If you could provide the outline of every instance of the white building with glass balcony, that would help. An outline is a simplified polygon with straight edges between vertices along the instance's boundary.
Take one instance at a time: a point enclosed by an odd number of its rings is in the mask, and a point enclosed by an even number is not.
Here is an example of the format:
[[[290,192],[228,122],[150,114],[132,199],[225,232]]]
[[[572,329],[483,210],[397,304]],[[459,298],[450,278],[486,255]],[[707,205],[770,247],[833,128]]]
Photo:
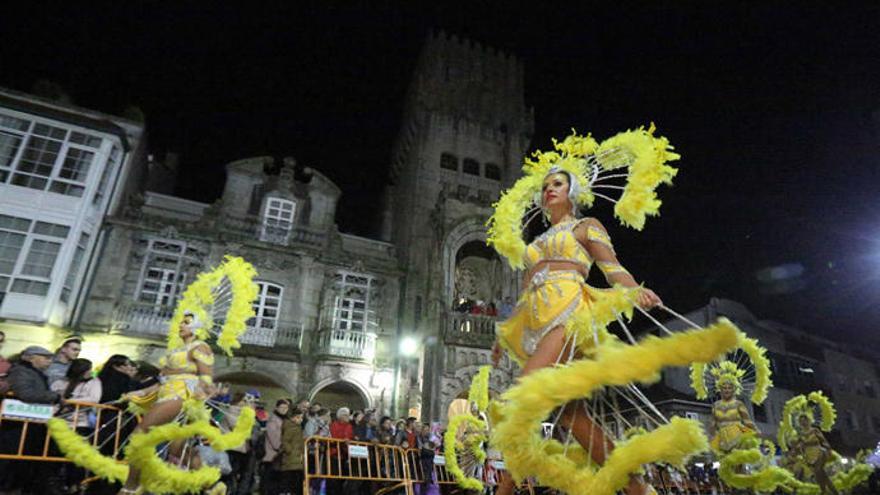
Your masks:
[[[116,209],[127,186],[133,164],[138,159],[145,132],[141,124],[117,117],[58,103],[0,88],[0,328],[18,324],[54,327],[70,325],[76,316],[81,290],[94,270],[96,249],[102,243],[101,230],[104,217]]]

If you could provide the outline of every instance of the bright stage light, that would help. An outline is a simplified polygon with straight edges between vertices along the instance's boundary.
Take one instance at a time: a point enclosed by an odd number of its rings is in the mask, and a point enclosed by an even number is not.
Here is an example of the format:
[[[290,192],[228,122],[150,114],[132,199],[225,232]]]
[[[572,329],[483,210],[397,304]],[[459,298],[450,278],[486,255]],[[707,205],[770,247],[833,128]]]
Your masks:
[[[399,350],[402,355],[411,357],[417,355],[419,347],[419,342],[415,338],[411,337],[403,337],[400,342]]]

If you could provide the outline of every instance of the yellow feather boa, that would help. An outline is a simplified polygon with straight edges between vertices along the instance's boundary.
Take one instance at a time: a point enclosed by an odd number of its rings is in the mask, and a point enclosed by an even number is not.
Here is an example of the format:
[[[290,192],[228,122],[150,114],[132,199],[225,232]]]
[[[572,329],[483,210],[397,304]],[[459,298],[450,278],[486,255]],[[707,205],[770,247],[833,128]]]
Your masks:
[[[684,332],[665,338],[648,337],[637,345],[604,346],[594,359],[582,359],[563,366],[538,370],[520,379],[518,383],[502,395],[503,404],[496,407],[492,417],[498,421],[491,434],[491,443],[503,453],[506,466],[515,479],[521,480],[528,476],[537,476],[542,483],[572,494],[610,495],[625,485],[630,474],[638,471],[642,464],[657,462],[681,464],[691,455],[708,449],[708,442],[698,421],[677,418],[650,433],[635,436],[614,449],[601,468],[597,470],[578,464],[568,457],[560,454],[555,442],[542,438],[540,424],[555,409],[572,401],[586,397],[606,386],[621,386],[635,382],[650,382],[657,379],[662,368],[669,366],[685,366],[695,361],[711,361],[736,345],[737,329],[729,322],[721,321],[703,330]]]
[[[789,491],[796,484],[796,480],[790,472],[782,468],[768,465],[766,457],[758,448],[756,442],[752,441],[751,445],[747,448],[734,450],[720,459],[719,476],[726,484],[738,489],[753,490],[759,493],[772,492],[779,488]],[[763,464],[759,470],[747,474],[737,473],[737,468],[746,464]]]
[[[748,357],[755,371],[755,380],[754,389],[751,396],[751,401],[756,404],[761,404],[766,398],[769,390],[772,386],[770,362],[766,355],[766,350],[755,340],[739,332],[737,348],[742,350]],[[716,387],[723,382],[728,382],[733,384],[738,394],[742,387],[740,380],[746,371],[738,368],[736,364],[730,361],[724,361],[718,364],[694,363],[690,369],[691,387],[695,390],[697,399],[704,400],[708,398],[708,391],[705,381],[705,373],[709,372],[716,377]]]
[[[463,413],[451,418],[444,434],[444,452],[447,470],[457,482],[460,487],[466,490],[483,490],[482,479],[467,477],[458,464],[457,450],[468,448],[475,456],[479,463],[485,462],[486,456],[485,452],[480,448],[480,444],[486,440],[485,432],[487,428],[486,423],[468,413]],[[469,437],[467,446],[458,441],[457,436],[462,426],[466,430],[472,428],[480,433],[465,433]]]
[[[119,462],[113,458],[102,455],[97,449],[83,437],[69,427],[65,419],[53,418],[47,422],[47,428],[52,438],[61,451],[66,457],[77,465],[86,469],[107,480],[120,483],[124,482],[128,475],[128,466]]]
[[[219,266],[210,271],[199,274],[196,280],[186,288],[171,320],[168,338],[168,349],[176,349],[184,344],[177,331],[186,311],[191,312],[202,325],[196,332],[199,339],[207,339],[214,322],[208,313],[208,309],[214,302],[213,290],[221,283],[224,277],[229,280],[232,294],[230,307],[224,316],[225,320],[217,340],[217,345],[228,355],[232,355],[232,350],[241,347],[238,338],[247,330],[246,321],[255,315],[251,304],[258,296],[258,286],[252,281],[257,274],[254,267],[242,258],[227,255]]]
[[[653,125],[648,129],[641,128],[621,133],[599,144],[589,135],[579,136],[575,131],[563,141],[553,140],[554,151],[543,152],[537,151],[525,161],[523,168],[525,174],[509,189],[504,191],[498,202],[493,205],[495,210],[487,223],[487,242],[515,268],[523,268],[526,245],[522,235],[523,216],[542,189],[543,180],[552,167],[557,167],[569,173],[581,186],[581,193],[576,200],[579,206],[592,206],[594,195],[590,188],[592,166],[587,159],[595,154],[602,169],[609,170],[628,165],[629,176],[622,195],[615,206],[615,215],[621,223],[639,230],[643,227],[647,215],[657,215],[661,202],[656,198],[655,188],[662,183],[670,183],[678,170],[665,164],[678,158],[666,138],[652,136],[655,129]],[[602,154],[611,151],[624,153],[633,159],[627,163],[614,163],[610,160],[603,162],[601,158]]]
[[[208,441],[215,450],[223,451],[238,447],[250,437],[255,420],[255,411],[250,408],[243,408],[233,431],[224,434],[204,420],[182,426],[176,423],[158,426],[145,433],[134,434],[125,450],[127,462],[141,470],[141,484],[147,492],[180,494],[200,491],[213,484],[220,478],[219,469],[207,466],[196,470],[182,470],[167,463],[157,456],[156,447],[165,442],[185,439],[198,436]],[[68,427],[65,421],[56,418],[49,421],[48,428],[53,439],[68,459],[102,478],[118,482],[124,481],[128,475],[128,466],[104,456],[82,437]]]
[[[468,400],[469,404],[476,404],[478,410],[483,412],[487,411],[489,403],[489,379],[492,366],[487,365],[479,368],[478,372],[473,378],[469,391]]]

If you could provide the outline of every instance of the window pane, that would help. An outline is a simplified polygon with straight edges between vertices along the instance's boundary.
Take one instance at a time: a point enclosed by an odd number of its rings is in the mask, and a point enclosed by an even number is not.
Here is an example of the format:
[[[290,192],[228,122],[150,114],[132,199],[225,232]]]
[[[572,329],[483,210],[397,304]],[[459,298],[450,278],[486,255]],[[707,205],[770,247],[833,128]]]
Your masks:
[[[0,167],[11,167],[13,159],[14,159],[23,140],[20,136],[8,132],[0,131]]]
[[[94,157],[94,153],[70,147],[58,175],[61,178],[68,179],[79,182],[85,182],[88,172],[90,166]]]
[[[479,164],[476,160],[470,158],[466,158],[463,162],[463,172],[467,174],[474,175],[480,175]]]
[[[25,131],[29,128],[30,122],[26,120],[6,115],[0,114],[0,127],[4,127],[20,131]]]
[[[4,215],[0,215],[0,229],[12,230],[27,233],[30,227],[31,221],[26,219]]]
[[[21,293],[44,296],[48,293],[49,283],[22,279],[16,279],[13,283],[11,291]]]
[[[35,239],[31,243],[29,251],[22,269],[23,274],[49,278],[52,271],[53,266],[61,245],[62,244]]]
[[[496,180],[500,180],[501,176],[500,167],[493,163],[486,163],[485,166],[485,177],[491,179]]]
[[[84,193],[84,187],[79,185],[64,182],[60,181],[53,181],[49,189],[52,192],[77,197],[81,197]]]
[[[94,148],[99,148],[101,144],[102,140],[100,137],[84,134],[79,132],[73,131],[71,133],[69,141],[78,144]]]
[[[454,155],[447,153],[441,154],[440,165],[442,169],[454,171],[458,171],[458,159]]]
[[[49,126],[45,124],[36,124],[34,127],[33,133],[42,136],[50,137],[54,139],[60,140],[64,140],[67,132],[65,129]]]
[[[25,239],[25,235],[2,231],[0,231],[0,273],[5,274],[12,274],[14,267],[19,255]]]
[[[65,240],[69,232],[69,227],[62,225],[38,221],[35,226],[34,232],[38,234],[61,238]]]
[[[13,184],[38,189],[44,189],[47,182],[44,178],[50,176],[61,147],[61,142],[38,137],[32,135],[28,140],[27,144],[13,179]]]

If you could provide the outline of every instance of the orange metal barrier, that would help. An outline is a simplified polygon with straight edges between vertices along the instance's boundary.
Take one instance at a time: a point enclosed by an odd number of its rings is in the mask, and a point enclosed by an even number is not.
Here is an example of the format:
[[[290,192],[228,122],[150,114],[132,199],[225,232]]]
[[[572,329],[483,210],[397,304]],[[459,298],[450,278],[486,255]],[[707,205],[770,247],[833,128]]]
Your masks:
[[[413,483],[421,483],[425,481],[425,473],[422,465],[420,461],[420,453],[419,449],[408,449],[406,452],[408,462],[410,466],[410,471]],[[439,485],[457,485],[457,482],[452,475],[447,469],[445,464],[439,464],[432,461],[433,481]],[[517,489],[525,491],[530,494],[534,494],[534,487],[530,481],[526,479]]]
[[[17,434],[17,440],[10,443],[18,445],[11,450],[0,450],[0,459],[41,461],[46,462],[70,462],[54,448],[50,448],[51,442],[44,421],[14,417],[5,417],[0,413],[0,431],[4,431],[4,438],[8,440]],[[87,417],[91,411],[95,411],[95,426],[97,433],[92,435],[92,444],[97,447],[100,440],[103,445],[112,445],[112,451],[108,449],[108,455],[118,456],[122,440],[123,416],[120,409],[111,405],[68,400],[54,413],[62,412],[64,418],[75,428],[82,418]],[[114,412],[116,417],[111,422],[101,421]]]
[[[387,484],[376,491],[377,495],[404,488],[406,495],[413,495],[411,471],[404,449],[399,447],[366,442],[350,441],[321,437],[310,437],[305,439],[304,464],[304,493],[309,493],[308,489],[312,480],[319,479],[344,481],[355,480]]]

